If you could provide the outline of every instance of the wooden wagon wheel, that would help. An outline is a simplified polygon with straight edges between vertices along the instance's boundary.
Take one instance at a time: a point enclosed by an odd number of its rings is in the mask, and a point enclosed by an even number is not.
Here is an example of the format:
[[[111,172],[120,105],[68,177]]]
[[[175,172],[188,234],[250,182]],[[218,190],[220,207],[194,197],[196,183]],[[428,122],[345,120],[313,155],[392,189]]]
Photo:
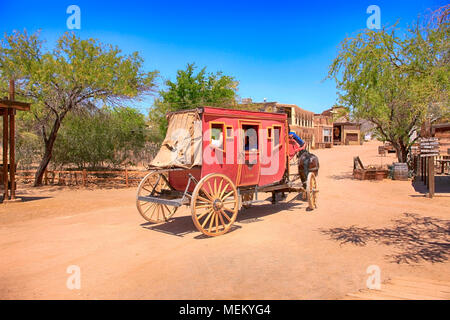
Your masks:
[[[310,172],[308,175],[307,179],[306,192],[309,205],[309,209],[313,209],[317,208],[317,195],[318,191],[316,178],[314,173]]]
[[[201,179],[193,191],[191,202],[191,213],[194,224],[199,231],[208,236],[216,236],[224,234],[229,230],[236,219],[239,208],[239,200],[237,190],[233,182],[227,176],[220,174],[211,173]]]
[[[139,212],[144,219],[153,223],[159,223],[164,222],[171,218],[175,214],[177,207],[170,206],[163,204],[157,204],[157,203],[139,200],[139,196],[147,196],[158,197],[162,192],[171,190],[170,186],[168,185],[167,180],[163,178],[162,174],[154,172],[151,172],[142,179],[138,187],[136,199],[136,205]]]

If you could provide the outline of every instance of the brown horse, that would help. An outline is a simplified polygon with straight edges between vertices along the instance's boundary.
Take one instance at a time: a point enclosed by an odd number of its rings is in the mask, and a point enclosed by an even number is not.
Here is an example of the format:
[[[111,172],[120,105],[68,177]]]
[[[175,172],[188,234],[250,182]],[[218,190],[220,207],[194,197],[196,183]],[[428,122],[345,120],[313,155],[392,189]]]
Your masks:
[[[313,154],[306,150],[302,150],[299,154],[298,169],[299,174],[303,184],[305,184],[308,176],[309,171],[310,172],[314,172],[316,176],[318,175],[319,165],[319,160],[317,156]]]

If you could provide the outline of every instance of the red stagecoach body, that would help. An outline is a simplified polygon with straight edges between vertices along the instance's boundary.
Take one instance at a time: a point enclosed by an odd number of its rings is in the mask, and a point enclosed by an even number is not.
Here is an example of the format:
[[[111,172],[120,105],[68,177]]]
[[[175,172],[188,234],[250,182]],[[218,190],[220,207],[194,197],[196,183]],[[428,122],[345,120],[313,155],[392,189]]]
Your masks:
[[[198,180],[210,173],[221,173],[229,177],[237,187],[254,185],[261,186],[275,183],[281,180],[286,169],[286,143],[282,143],[287,140],[287,119],[285,113],[272,113],[205,107],[198,111],[200,115],[202,132],[201,151],[202,160],[201,165],[181,171],[169,171],[169,182],[177,190],[182,191],[186,189],[189,174],[191,174]],[[245,137],[247,129],[253,129],[257,139],[257,147],[253,150],[245,150]],[[221,132],[221,146],[215,146],[212,142],[213,130]]]

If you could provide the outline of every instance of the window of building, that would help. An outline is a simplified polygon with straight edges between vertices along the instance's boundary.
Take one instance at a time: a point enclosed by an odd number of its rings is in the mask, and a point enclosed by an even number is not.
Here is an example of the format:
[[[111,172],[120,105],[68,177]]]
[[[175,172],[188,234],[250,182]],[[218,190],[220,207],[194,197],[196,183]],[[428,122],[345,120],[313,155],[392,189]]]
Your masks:
[[[326,143],[331,143],[332,141],[332,133],[331,129],[323,129],[323,141]]]

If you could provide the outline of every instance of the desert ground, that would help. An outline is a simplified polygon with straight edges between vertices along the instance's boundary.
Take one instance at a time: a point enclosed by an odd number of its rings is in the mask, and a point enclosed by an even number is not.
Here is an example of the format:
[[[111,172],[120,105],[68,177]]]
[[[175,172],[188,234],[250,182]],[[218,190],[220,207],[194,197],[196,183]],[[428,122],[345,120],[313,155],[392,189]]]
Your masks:
[[[420,188],[414,188],[411,181],[362,181],[351,179],[353,157],[359,155],[365,165],[392,163],[395,159],[393,153],[383,158],[377,155],[378,142],[373,141],[360,146],[342,146],[314,151],[320,160],[318,209],[311,211],[306,210],[308,204],[295,194],[289,194],[287,200],[274,205],[269,203],[259,204],[239,213],[238,220],[230,233],[209,239],[196,230],[187,207],[180,208],[169,223],[152,225],[143,220],[135,208],[135,188],[117,189],[93,189],[50,187],[31,188],[20,185],[18,195],[25,200],[19,203],[0,204],[0,299],[343,299],[349,294],[366,288],[367,268],[372,265],[380,267],[382,284],[403,277],[450,283],[449,242],[450,193],[432,199],[426,198]],[[80,266],[82,288],[69,290],[66,285],[68,277],[67,268],[72,265]]]

